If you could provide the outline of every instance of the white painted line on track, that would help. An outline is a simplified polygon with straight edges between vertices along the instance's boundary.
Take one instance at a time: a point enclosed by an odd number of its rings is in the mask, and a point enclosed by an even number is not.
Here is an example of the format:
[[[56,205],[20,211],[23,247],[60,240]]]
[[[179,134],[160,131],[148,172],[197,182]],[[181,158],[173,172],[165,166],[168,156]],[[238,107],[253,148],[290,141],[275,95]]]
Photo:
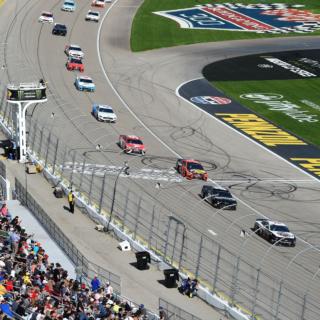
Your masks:
[[[214,236],[217,236],[217,233],[210,229],[208,229],[208,232]]]

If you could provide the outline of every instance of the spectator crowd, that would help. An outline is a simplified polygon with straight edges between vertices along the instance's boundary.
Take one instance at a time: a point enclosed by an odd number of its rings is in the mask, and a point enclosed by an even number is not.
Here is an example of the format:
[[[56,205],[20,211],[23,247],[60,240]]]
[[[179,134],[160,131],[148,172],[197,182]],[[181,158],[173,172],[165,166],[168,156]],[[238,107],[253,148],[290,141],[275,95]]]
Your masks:
[[[68,276],[68,272],[58,263],[49,262],[49,257],[39,242],[33,240],[21,226],[21,219],[17,216],[13,218],[4,203],[0,211],[0,320],[15,318],[30,320],[107,320],[111,319],[120,320],[134,320],[149,319],[144,305],[135,306],[115,294],[109,282],[102,283],[96,275],[90,283],[82,282],[82,276],[72,279]],[[166,320],[166,314],[160,309],[160,320]]]

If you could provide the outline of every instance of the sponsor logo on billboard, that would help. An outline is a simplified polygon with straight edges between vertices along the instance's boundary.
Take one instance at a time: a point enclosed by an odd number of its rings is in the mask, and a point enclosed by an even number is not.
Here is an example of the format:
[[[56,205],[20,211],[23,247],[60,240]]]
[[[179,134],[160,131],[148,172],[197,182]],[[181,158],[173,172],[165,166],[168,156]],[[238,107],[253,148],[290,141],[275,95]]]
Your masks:
[[[268,109],[274,111],[278,111],[282,112],[293,119],[294,119],[301,123],[306,122],[313,123],[318,121],[318,115],[314,114],[310,114],[309,110],[301,110],[302,108],[296,104],[292,103],[289,101],[284,99],[283,95],[272,93],[249,93],[240,95],[240,98],[252,101],[257,104],[262,104],[268,106]]]
[[[197,5],[191,8],[154,12],[154,13],[176,21],[182,28],[239,31],[243,31],[261,33],[288,33],[292,32],[305,33],[314,31],[320,29],[320,14],[315,14],[308,10],[301,10],[305,5],[292,5],[280,3],[270,4],[252,4],[230,3],[223,3],[219,4],[215,4]]]
[[[220,105],[224,105],[229,104],[232,102],[230,99],[224,97],[214,96],[198,96],[194,97],[191,97],[190,100],[195,103],[202,104]]]

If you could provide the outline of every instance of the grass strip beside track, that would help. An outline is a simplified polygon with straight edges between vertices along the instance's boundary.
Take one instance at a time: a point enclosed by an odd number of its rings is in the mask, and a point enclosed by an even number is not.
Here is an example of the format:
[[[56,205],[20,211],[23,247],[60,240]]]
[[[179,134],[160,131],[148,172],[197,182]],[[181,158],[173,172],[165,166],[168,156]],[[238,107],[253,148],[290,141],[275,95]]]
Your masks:
[[[320,78],[314,79],[284,80],[249,81],[218,81],[212,82],[213,86],[224,92],[226,96],[230,97],[247,107],[256,113],[269,120],[278,126],[300,137],[310,143],[320,147],[320,97],[318,93],[320,85]],[[291,104],[295,104],[299,107],[298,111],[302,111],[309,115],[315,115],[319,122],[301,122],[285,114],[283,110],[269,110],[272,109],[277,109],[260,102],[259,104],[253,100],[242,98],[243,94],[251,94],[254,93],[267,93],[278,94],[284,97],[280,101],[284,103],[287,101]],[[280,107],[279,109],[284,109]]]
[[[159,1],[153,0],[145,0],[138,10],[132,25],[131,36],[131,47],[132,51],[141,51],[165,47],[205,42],[220,41],[274,37],[285,37],[301,35],[320,35],[320,31],[303,34],[299,33],[281,34],[259,34],[252,32],[230,31],[197,30],[187,29],[181,29],[179,25],[170,19],[162,17],[153,13],[159,11],[188,8],[201,4],[216,3],[236,3],[255,4],[266,3],[262,0],[234,1],[217,1],[175,0],[163,0]],[[284,0],[280,1],[268,1],[268,3],[302,4],[306,6],[300,9],[308,9],[314,13],[320,13],[320,2],[317,0],[304,0],[303,2],[296,0]]]

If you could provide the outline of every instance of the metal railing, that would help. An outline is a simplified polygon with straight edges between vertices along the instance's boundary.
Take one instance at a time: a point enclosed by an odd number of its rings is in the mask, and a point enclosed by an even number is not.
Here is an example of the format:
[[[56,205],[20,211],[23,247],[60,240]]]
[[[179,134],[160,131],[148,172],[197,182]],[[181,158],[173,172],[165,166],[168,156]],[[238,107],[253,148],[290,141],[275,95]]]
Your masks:
[[[94,275],[98,275],[99,279],[104,283],[109,281],[116,293],[121,294],[121,280],[119,276],[91,262],[82,254],[65,234],[61,230],[57,225],[30,194],[25,188],[20,181],[16,177],[15,182],[15,192],[18,200],[29,209],[54,240],[67,255],[77,268],[80,269],[82,274],[89,279],[92,279]]]
[[[161,257],[168,263],[193,277],[198,278],[203,286],[207,287],[210,292],[218,295],[233,305],[241,306],[243,311],[260,319],[278,319],[291,320],[295,319],[316,320],[320,319],[320,309],[318,304],[319,286],[315,285],[319,279],[315,278],[316,270],[310,269],[305,263],[308,259],[315,260],[315,255],[306,256],[304,260],[299,261],[298,257],[288,272],[294,281],[284,281],[259,265],[258,261],[254,264],[241,255],[239,240],[235,242],[234,250],[202,233],[181,221],[165,203],[157,203],[157,199],[145,192],[140,192],[139,187],[132,179],[126,177],[122,174],[119,180],[119,171],[110,171],[102,166],[89,166],[87,155],[79,154],[70,148],[47,128],[41,127],[33,122],[28,125],[30,129],[28,139],[29,151],[50,173],[73,188],[88,206],[95,208],[96,212],[108,222],[105,226],[109,226],[110,221],[133,239],[141,243]],[[67,244],[72,248],[67,248],[74,260],[89,268],[89,262],[76,252],[71,244]],[[30,197],[28,201],[30,207],[35,206],[36,212],[40,210]],[[47,218],[39,217],[46,223],[51,225]],[[286,264],[278,267],[285,271]],[[303,287],[308,281],[309,287]],[[313,265],[320,265],[316,261]]]
[[[189,313],[161,298],[159,300],[159,309],[162,310],[163,310],[167,317],[166,319],[175,320],[201,320],[201,319]]]

